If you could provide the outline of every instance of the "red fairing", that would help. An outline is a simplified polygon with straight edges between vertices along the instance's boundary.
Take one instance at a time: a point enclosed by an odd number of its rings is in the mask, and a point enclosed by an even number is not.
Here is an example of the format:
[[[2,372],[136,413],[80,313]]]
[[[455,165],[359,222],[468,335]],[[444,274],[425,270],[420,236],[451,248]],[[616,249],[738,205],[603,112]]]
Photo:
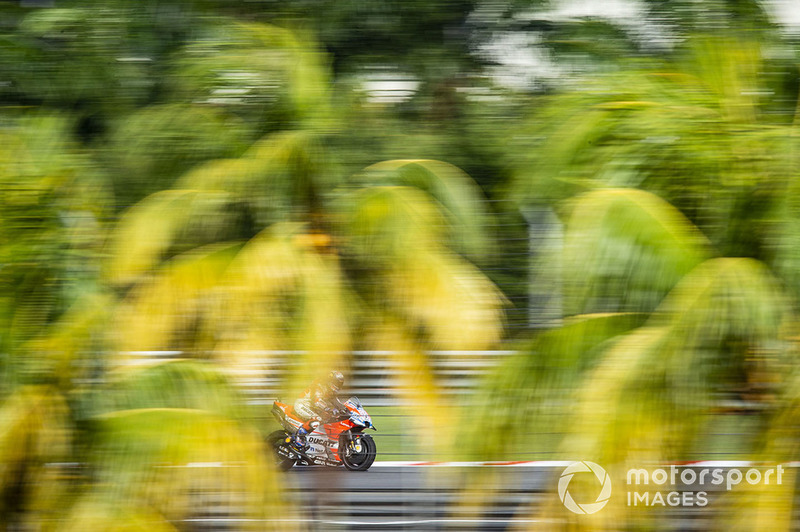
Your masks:
[[[332,440],[337,442],[341,433],[354,427],[354,423],[348,419],[324,425],[325,430],[327,434]],[[332,449],[336,460],[340,460],[338,453],[338,446],[336,449]]]

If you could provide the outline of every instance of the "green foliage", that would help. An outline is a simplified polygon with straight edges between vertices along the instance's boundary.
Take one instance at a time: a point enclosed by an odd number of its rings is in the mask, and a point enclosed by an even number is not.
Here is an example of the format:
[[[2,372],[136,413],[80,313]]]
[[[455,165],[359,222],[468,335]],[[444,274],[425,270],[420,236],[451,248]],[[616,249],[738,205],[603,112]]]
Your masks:
[[[375,164],[364,170],[363,181],[370,184],[398,185],[412,187],[428,194],[442,206],[449,228],[450,236],[449,240],[454,241],[456,249],[475,258],[486,253],[488,244],[485,232],[486,222],[485,213],[482,204],[482,194],[472,179],[455,166],[435,160],[395,160]],[[420,223],[427,224],[435,223],[434,219],[422,219]]]
[[[147,107],[124,118],[111,136],[108,156],[118,169],[115,173],[118,177],[114,183],[118,198],[128,203],[161,189],[170,187],[178,176],[193,166],[206,160],[237,155],[243,148],[248,133],[240,119],[209,106],[180,104],[166,104]]]
[[[515,355],[509,357],[484,379],[476,393],[480,400],[477,408],[470,406],[468,416],[483,420],[463,429],[463,436],[468,443],[465,447],[465,458],[491,460],[525,459],[547,455],[557,448],[571,421],[570,413],[574,405],[570,399],[575,383],[602,360],[603,352],[611,342],[645,322],[646,314],[611,314],[578,315],[569,319],[559,328],[544,332],[520,347]]]
[[[55,388],[44,386],[23,386],[15,394],[5,400],[0,407],[0,486],[3,502],[0,512],[4,517],[17,513],[23,516],[24,522],[33,523],[42,522],[59,516],[59,506],[67,492],[68,484],[55,468],[47,464],[68,460],[72,453],[71,425],[67,405],[62,395]]]
[[[263,132],[294,126],[326,126],[329,113],[327,73],[324,59],[309,40],[303,39],[287,29],[265,24],[233,22],[211,26],[207,35],[188,45],[180,54],[174,74],[173,90],[179,99],[218,105],[249,120]]]
[[[782,329],[791,318],[786,302],[775,281],[763,265],[750,259],[726,259],[709,260],[691,271],[675,288],[644,326],[631,333],[610,348],[602,363],[592,371],[578,394],[578,401],[586,410],[579,413],[582,441],[592,434],[600,448],[579,450],[618,460],[627,453],[661,453],[673,460],[685,454],[694,441],[698,424],[719,397],[734,397],[743,388],[754,399],[780,391],[778,384],[788,360],[784,347],[778,342]],[[620,447],[618,439],[629,430],[634,431],[629,448]]]
[[[721,404],[748,404],[749,427],[772,426],[760,439],[740,440],[743,459],[760,451],[797,460],[796,426],[796,307],[800,291],[800,224],[798,218],[795,45],[772,27],[756,1],[643,2],[648,31],[599,17],[560,17],[550,2],[257,2],[114,0],[35,9],[7,2],[0,7],[0,477],[8,528],[171,530],[205,503],[195,492],[218,490],[253,523],[268,515],[292,515],[277,497],[278,474],[268,468],[260,436],[234,387],[240,375],[274,376],[268,350],[300,352],[284,385],[291,394],[327,368],[347,368],[353,348],[390,351],[405,380],[396,385],[421,428],[438,436],[414,446],[425,456],[449,458],[457,435],[466,443],[456,453],[474,459],[502,459],[520,451],[597,460],[613,469],[634,461],[686,460],[703,448]],[[519,350],[486,378],[463,413],[447,400],[432,365],[430,350],[493,348],[512,335],[503,329],[506,309],[535,309],[528,276],[550,284],[561,314],[544,330],[521,329]],[[519,90],[498,87],[497,71],[481,50],[503,36],[520,36],[536,57],[554,61],[561,74]],[[394,104],[375,97],[365,80],[388,71],[418,83]],[[767,497],[741,516],[752,530],[779,526],[790,508]],[[50,461],[90,460],[93,474],[67,483]],[[132,369],[145,350],[182,350],[185,360]],[[529,206],[556,211],[564,228],[525,226]],[[533,249],[537,230],[555,242],[546,252]]]
[[[102,417],[94,457],[98,471],[98,482],[76,507],[72,520],[88,519],[84,512],[91,512],[94,504],[109,501],[129,507],[151,509],[167,522],[188,517],[198,512],[196,494],[204,490],[225,496],[230,504],[236,502],[244,522],[254,523],[278,507],[275,486],[258,433],[232,423],[229,419],[201,410],[170,408],[119,411]],[[249,497],[237,496],[244,491]],[[262,526],[253,524],[250,528],[256,529]]]
[[[186,360],[177,360],[163,363],[140,369],[121,371],[98,400],[107,405],[103,410],[107,413],[123,410],[132,410],[154,408],[177,408],[209,411],[234,420],[242,419],[241,406],[241,398],[233,385],[213,364]]]
[[[567,314],[609,311],[652,311],[675,284],[709,254],[709,244],[703,235],[676,209],[656,196],[641,190],[629,189],[599,189],[580,196],[573,201],[571,216],[567,224],[562,259],[566,310]]]
[[[69,137],[69,121],[62,117],[32,113],[24,118],[6,118],[0,131],[0,189],[5,199],[0,206],[0,280],[2,284],[0,291],[0,349],[7,354],[25,352],[26,343],[40,335],[49,324],[82,297],[97,291],[96,271],[104,232],[100,222],[107,208],[107,191],[100,173],[92,166],[89,158],[79,152]],[[7,360],[5,369],[7,379],[3,385],[47,378],[32,364],[22,364],[19,359]]]

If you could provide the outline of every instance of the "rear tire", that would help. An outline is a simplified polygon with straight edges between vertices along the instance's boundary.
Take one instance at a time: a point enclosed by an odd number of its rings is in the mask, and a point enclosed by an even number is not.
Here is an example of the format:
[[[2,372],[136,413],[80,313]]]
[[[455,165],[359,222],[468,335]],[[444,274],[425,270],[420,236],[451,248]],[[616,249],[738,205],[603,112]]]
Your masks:
[[[278,448],[284,444],[286,439],[289,435],[285,430],[278,430],[269,434],[266,439],[269,450],[272,454],[277,468],[282,471],[286,471],[295,465],[295,460],[281,456],[278,452]]]
[[[369,469],[375,460],[377,455],[375,442],[370,435],[354,435],[354,438],[344,436],[340,439],[339,452],[340,458],[345,467],[349,470],[354,471],[365,471]],[[360,450],[351,449],[349,447],[351,440],[360,440]]]

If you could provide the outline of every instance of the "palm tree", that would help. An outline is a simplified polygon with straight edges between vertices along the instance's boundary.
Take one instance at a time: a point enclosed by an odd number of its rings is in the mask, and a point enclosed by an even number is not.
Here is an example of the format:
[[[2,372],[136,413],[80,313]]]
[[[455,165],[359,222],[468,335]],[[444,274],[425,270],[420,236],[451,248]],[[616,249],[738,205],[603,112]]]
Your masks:
[[[77,339],[86,332],[86,308],[97,309],[94,304],[104,297],[94,268],[100,255],[103,233],[100,221],[107,209],[107,189],[102,175],[94,171],[90,160],[69,141],[66,132],[71,124],[66,117],[43,113],[6,117],[0,143],[0,184],[4,198],[0,213],[0,247],[2,286],[0,292],[0,350],[3,354],[0,384],[0,422],[4,430],[0,447],[3,524],[43,522],[53,518],[59,511],[58,498],[66,492],[66,485],[49,462],[65,462],[73,451],[72,420],[66,396],[71,378],[84,372],[74,366],[74,343],[49,341],[45,332],[60,316],[72,316],[68,326],[52,328],[50,339],[58,337]]]
[[[621,478],[628,468],[704,456],[718,423],[733,415],[724,409],[728,400],[751,413],[737,416],[757,433],[785,408],[784,420],[795,410],[792,388],[796,267],[793,260],[794,217],[786,206],[794,201],[794,126],[765,113],[758,95],[762,85],[759,44],[731,38],[702,37],[690,41],[677,59],[662,66],[599,77],[577,90],[556,96],[543,113],[544,141],[518,173],[517,191],[528,201],[550,201],[565,222],[564,250],[557,256],[567,315],[563,325],[540,335],[487,381],[485,392],[490,398],[485,418],[505,437],[487,440],[473,433],[474,446],[485,456],[534,444],[517,430],[528,423],[561,434],[546,443],[569,459],[597,461]],[[739,441],[737,457],[773,460],[794,457],[776,427],[764,438],[746,437]],[[751,524],[785,523],[787,492],[763,494],[758,512],[743,504],[738,515]],[[583,526],[600,529],[640,521],[620,503]],[[547,507],[531,511],[554,517],[560,509]],[[533,403],[528,409],[510,407]]]
[[[92,419],[94,439],[85,455],[94,480],[73,498],[64,526],[70,530],[119,527],[131,523],[134,527],[172,530],[170,523],[205,517],[211,510],[218,517],[236,519],[242,529],[291,529],[292,511],[280,497],[280,490],[259,433],[246,418],[240,393],[218,369],[211,364],[177,360],[117,374],[101,389],[89,391],[86,403],[92,411],[84,413]]]
[[[113,236],[107,278],[123,295],[116,318],[114,338],[120,353],[173,348],[235,368],[257,364],[264,349],[308,352],[286,384],[294,393],[325,367],[347,366],[355,330],[373,331],[359,339],[358,346],[395,351],[413,380],[403,384],[432,426],[451,424],[425,353],[429,349],[481,348],[500,339],[502,299],[499,292],[467,258],[478,258],[487,249],[481,193],[470,177],[454,166],[431,160],[388,161],[371,166],[345,184],[336,177],[336,169],[325,154],[324,140],[335,127],[327,99],[323,62],[312,46],[282,30],[266,26],[236,24],[228,29],[222,44],[198,42],[198,52],[236,47],[214,61],[242,61],[242,53],[252,68],[288,69],[286,86],[296,118],[293,129],[270,132],[250,146],[240,157],[207,161],[178,177],[174,188],[150,195],[124,214]],[[222,66],[198,60],[199,80],[207,73],[224,71]],[[448,449],[445,437],[438,450]]]
[[[265,349],[300,350],[310,354],[294,378],[297,387],[322,367],[346,366],[353,328],[377,331],[360,345],[400,352],[400,360],[418,380],[406,387],[436,415],[438,424],[447,419],[444,407],[430,404],[437,391],[424,351],[428,349],[474,348],[489,345],[499,339],[501,298],[498,291],[476,268],[441,243],[450,234],[458,248],[478,253],[481,239],[472,222],[479,205],[472,181],[455,167],[433,161],[397,161],[368,169],[369,180],[383,181],[384,185],[356,186],[338,191],[331,221],[325,221],[332,233],[308,232],[309,225],[287,222],[272,224],[248,241],[211,243],[160,261],[161,254],[177,245],[168,237],[194,230],[193,235],[201,235],[211,210],[202,211],[204,220],[197,226],[181,207],[218,209],[225,205],[225,199],[206,201],[209,197],[232,198],[226,205],[240,205],[236,193],[237,181],[226,194],[167,190],[147,199],[123,218],[117,234],[118,250],[110,271],[114,278],[131,285],[118,315],[119,347],[124,352],[181,347],[202,357],[211,353],[222,364],[244,364]],[[158,240],[150,240],[142,227],[154,228],[154,221],[163,223]],[[221,215],[216,221],[222,225],[228,219]],[[253,171],[251,180],[264,175]],[[412,178],[426,180],[410,185]],[[253,190],[255,184],[241,183]]]
[[[175,186],[146,197],[123,215],[108,239],[108,260],[99,255],[104,229],[96,222],[109,204],[101,178],[92,176],[96,164],[62,141],[71,135],[57,119],[31,119],[4,137],[2,163],[5,190],[18,189],[3,206],[4,303],[4,365],[0,487],[12,505],[4,509],[5,523],[43,524],[65,518],[67,529],[112,528],[124,522],[140,528],[172,529],[168,522],[188,518],[199,504],[190,488],[213,486],[232,499],[259,529],[266,511],[281,512],[275,481],[256,429],[236,407],[240,402],[216,368],[237,368],[265,349],[288,348],[308,353],[287,386],[296,387],[323,367],[346,365],[356,327],[380,325],[362,344],[395,350],[417,379],[404,384],[424,407],[440,399],[424,351],[429,347],[483,346],[500,335],[500,294],[460,252],[474,256],[481,252],[480,197],[470,178],[452,166],[432,161],[385,162],[345,187],[322,149],[325,137],[335,131],[324,56],[300,34],[264,24],[225,22],[187,46],[177,55],[172,101],[137,111],[121,121],[102,160],[116,160],[124,146],[132,156],[121,165]],[[147,127],[168,133],[175,122],[199,126],[180,157],[200,162],[192,169],[172,179],[183,163],[161,165],[158,142],[147,144]],[[121,363],[132,350],[180,348],[186,357],[210,361],[201,366],[176,361],[140,370]],[[45,465],[84,460],[92,475],[72,475]],[[63,25],[69,12],[36,15],[40,29]],[[74,272],[75,281],[51,288],[62,271]],[[226,467],[194,470],[186,465],[221,461]],[[230,124],[242,124],[243,133],[224,138]],[[66,234],[76,241],[59,257]],[[454,237],[452,248],[438,241],[438,236]],[[96,225],[78,223],[84,210]],[[369,281],[359,285],[360,272],[369,270]],[[473,326],[472,336],[460,334],[464,324]],[[446,419],[437,408],[420,409]]]

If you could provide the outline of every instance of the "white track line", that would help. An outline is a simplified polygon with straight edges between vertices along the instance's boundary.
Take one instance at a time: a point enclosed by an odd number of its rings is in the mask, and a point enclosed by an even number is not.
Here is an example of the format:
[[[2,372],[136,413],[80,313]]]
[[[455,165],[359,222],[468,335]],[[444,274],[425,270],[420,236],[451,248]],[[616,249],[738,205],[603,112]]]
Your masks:
[[[494,461],[480,462],[476,461],[450,462],[420,461],[376,461],[370,468],[395,467],[512,467],[543,468],[566,467],[576,461]],[[775,463],[729,460],[731,461],[718,460],[714,461],[699,461],[668,464],[656,464],[652,467],[668,467],[673,465],[680,468],[703,467],[735,468],[752,467],[774,467]],[[800,462],[796,461],[780,464],[784,467],[800,467]]]
[[[391,467],[492,467],[531,467],[536,468],[565,467],[574,462],[570,461],[515,461],[493,462],[445,462],[423,461],[376,461],[370,468]]]
[[[182,522],[215,523],[251,523],[255,522],[264,523],[310,523],[355,526],[387,526],[433,524],[449,523],[454,524],[519,524],[540,523],[547,522],[543,520],[514,518],[506,519],[489,518],[485,519],[449,519],[445,518],[433,519],[378,521],[360,521],[313,519],[256,519],[234,518],[193,518],[180,521]]]

